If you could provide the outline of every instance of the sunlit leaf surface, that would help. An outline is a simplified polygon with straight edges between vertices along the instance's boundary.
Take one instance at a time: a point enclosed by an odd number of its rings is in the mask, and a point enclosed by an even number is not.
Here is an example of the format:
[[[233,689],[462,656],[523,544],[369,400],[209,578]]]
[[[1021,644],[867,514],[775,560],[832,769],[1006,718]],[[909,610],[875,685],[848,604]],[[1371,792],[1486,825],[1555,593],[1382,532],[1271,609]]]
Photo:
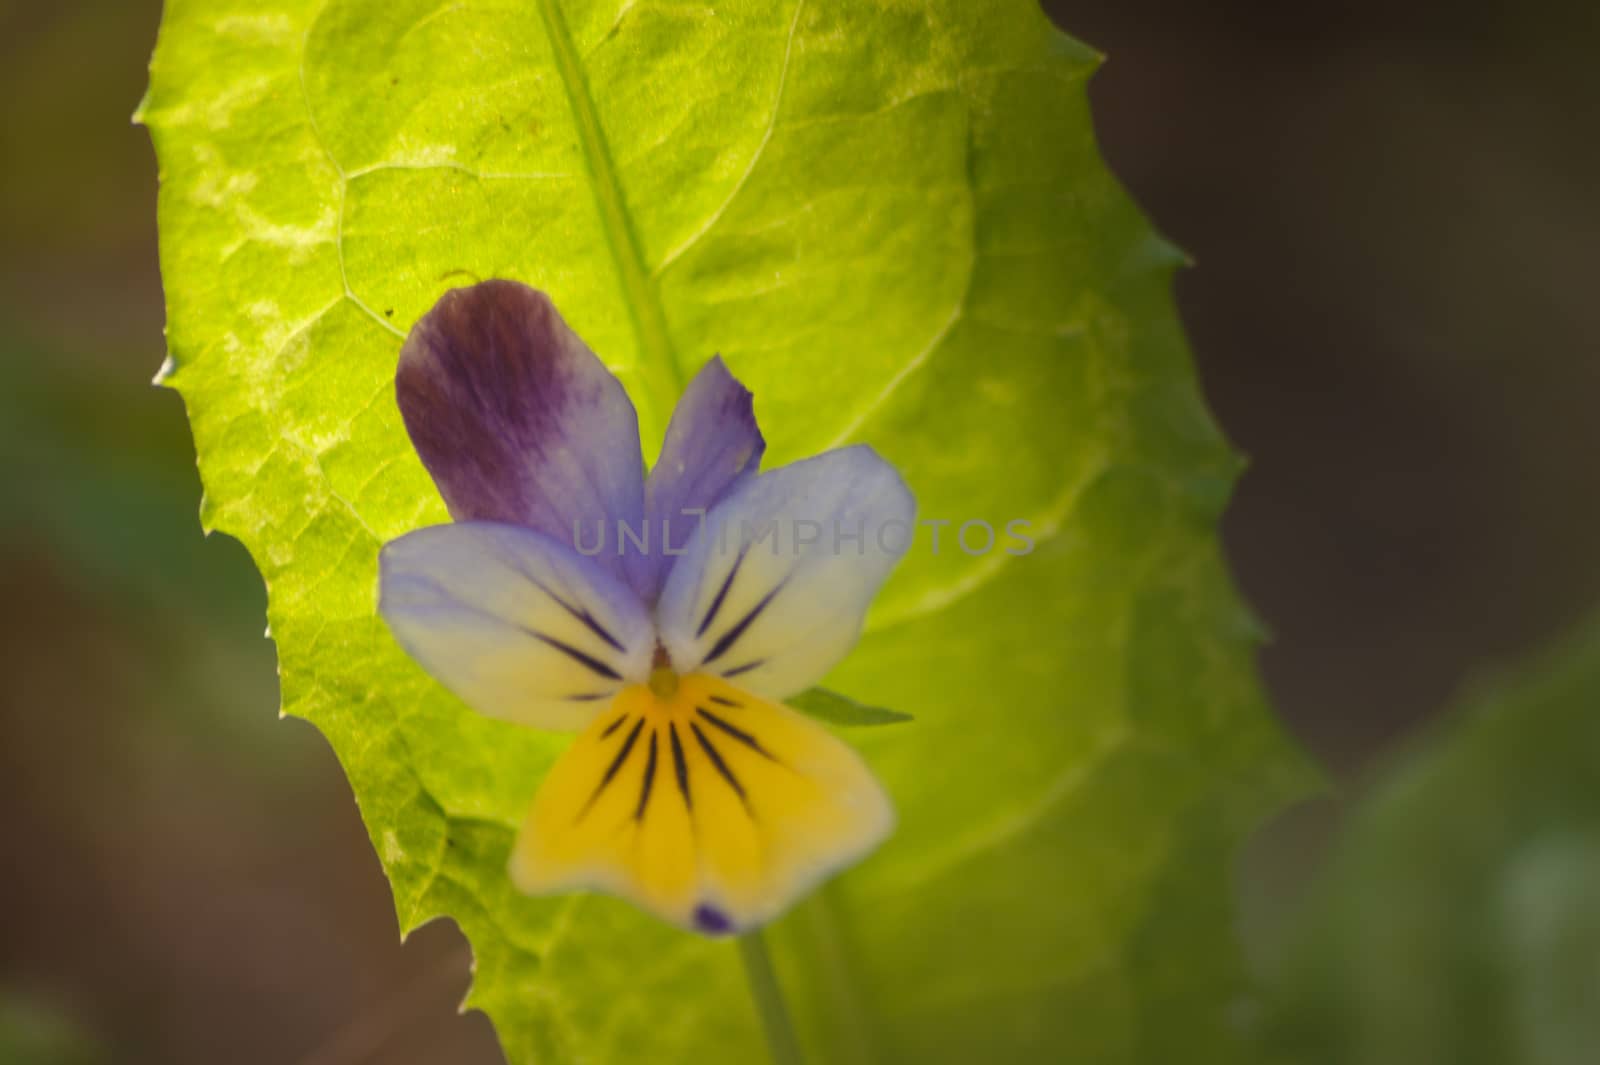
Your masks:
[[[916,720],[851,733],[896,798],[901,827],[884,849],[775,927],[773,948],[816,1062],[1171,1061],[1233,1056],[1243,977],[1231,935],[1230,862],[1243,833],[1306,778],[1263,707],[1249,659],[1254,632],[1219,563],[1214,527],[1238,465],[1202,407],[1167,291],[1178,255],[1153,234],[1099,162],[1083,91],[1094,57],[1054,31],[1030,0],[683,4],[674,0],[170,0],[143,110],[162,164],[160,220],[173,384],[187,399],[206,488],[205,522],[242,539],[266,575],[286,711],[317,723],[345,764],[406,929],[441,913],[459,920],[478,956],[471,1003],[490,1012],[512,1062],[759,1062],[760,1036],[732,944],[689,937],[605,898],[522,899],[503,871],[515,827],[563,740],[474,716],[405,658],[374,613],[375,559],[381,542],[446,516],[400,425],[391,383],[402,332],[448,287],[498,275],[540,286],[631,389],[652,452],[681,381],[716,351],[754,390],[773,465],[848,441],[869,441],[902,469],[941,536],[928,527],[870,616],[868,635],[828,686]],[[997,530],[992,550],[962,550],[960,524],[981,519]],[[1035,550],[1008,554],[1007,523],[1021,520]]]

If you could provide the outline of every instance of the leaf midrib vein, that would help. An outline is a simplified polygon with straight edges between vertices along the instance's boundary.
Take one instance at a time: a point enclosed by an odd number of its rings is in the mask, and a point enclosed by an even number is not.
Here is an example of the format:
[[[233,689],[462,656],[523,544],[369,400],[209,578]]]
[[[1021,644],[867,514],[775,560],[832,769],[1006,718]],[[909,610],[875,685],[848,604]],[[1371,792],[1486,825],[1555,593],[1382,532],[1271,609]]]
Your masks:
[[[615,265],[638,343],[641,374],[657,418],[664,423],[684,385],[659,294],[647,270],[605,133],[579,56],[569,30],[559,0],[537,0],[553,55],[569,103],[582,152],[589,170],[598,213]]]

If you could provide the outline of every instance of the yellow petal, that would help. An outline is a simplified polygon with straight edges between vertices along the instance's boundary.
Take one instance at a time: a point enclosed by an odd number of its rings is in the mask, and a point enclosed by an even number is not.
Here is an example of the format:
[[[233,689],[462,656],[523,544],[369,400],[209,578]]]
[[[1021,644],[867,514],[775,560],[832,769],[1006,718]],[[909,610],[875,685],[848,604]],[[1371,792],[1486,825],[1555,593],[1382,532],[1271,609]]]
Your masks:
[[[580,736],[544,780],[514,850],[510,870],[520,889],[537,895],[585,887],[610,892],[684,927],[714,934],[744,930],[774,917],[828,874],[864,856],[891,831],[894,815],[884,792],[856,753],[813,721],[779,704],[759,699],[713,676],[692,673],[671,684],[631,685]]]

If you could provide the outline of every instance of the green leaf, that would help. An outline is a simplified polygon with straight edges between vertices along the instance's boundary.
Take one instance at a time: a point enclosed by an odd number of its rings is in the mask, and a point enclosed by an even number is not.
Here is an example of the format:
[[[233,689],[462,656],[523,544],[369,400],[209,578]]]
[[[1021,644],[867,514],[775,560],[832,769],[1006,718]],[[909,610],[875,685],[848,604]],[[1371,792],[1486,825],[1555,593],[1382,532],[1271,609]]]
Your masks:
[[[776,962],[814,1062],[1200,1060],[1237,1051],[1230,1013],[1245,984],[1231,933],[1229,866],[1243,833],[1310,778],[1264,708],[1250,661],[1256,628],[1233,594],[1218,555],[1215,524],[1239,465],[1203,409],[1168,293],[1179,254],[1155,236],[1099,161],[1084,93],[1095,57],[1054,31],[1032,0],[684,4],[669,0],[169,0],[144,111],[161,162],[160,225],[173,384],[187,400],[206,491],[204,521],[243,540],[266,577],[286,712],[314,721],[343,760],[406,930],[439,914],[458,920],[477,951],[471,1003],[491,1014],[511,1062],[760,1061],[761,1039],[733,946],[681,934],[605,897],[521,898],[503,872],[512,837],[544,773],[567,740],[474,716],[409,661],[374,614],[375,558],[383,541],[447,517],[403,430],[391,393],[400,335],[450,286],[497,275],[540,286],[631,389],[652,452],[682,380],[717,351],[754,391],[773,465],[851,441],[869,442],[903,470],[926,518],[950,521],[936,550],[928,527],[877,603],[859,647],[828,682],[881,706],[916,707],[918,728],[871,730],[858,741],[900,808],[894,839],[771,931]],[[958,526],[982,519],[998,532],[992,551],[963,551]]]
[[[48,1003],[20,997],[10,992],[0,995],[0,1060],[15,1065],[96,1065],[109,1059],[103,1049],[73,1019],[58,1012]]]
[[[839,693],[823,688],[813,688],[786,700],[788,705],[833,725],[848,727],[873,726],[913,721],[913,715],[881,707],[865,705]]]
[[[1425,1061],[1464,1065],[1577,1065],[1593,1061],[1600,1034],[1595,993],[1600,984],[1600,617],[1596,617],[1556,653],[1471,700],[1442,736],[1395,767],[1352,818],[1286,963],[1272,1031],[1279,1048],[1302,1065],[1413,1065]]]

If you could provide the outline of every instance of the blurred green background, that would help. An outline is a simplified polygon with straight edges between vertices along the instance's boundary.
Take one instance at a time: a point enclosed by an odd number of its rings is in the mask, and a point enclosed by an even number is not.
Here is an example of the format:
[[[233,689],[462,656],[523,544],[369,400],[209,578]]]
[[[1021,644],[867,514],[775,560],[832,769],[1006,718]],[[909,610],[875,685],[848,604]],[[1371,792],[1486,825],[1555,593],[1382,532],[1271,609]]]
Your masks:
[[[1111,56],[1091,90],[1107,157],[1160,227],[1196,258],[1177,291],[1210,402],[1251,465],[1227,520],[1224,537],[1243,588],[1275,634],[1261,661],[1280,714],[1346,787],[1272,824],[1241,862],[1241,893],[1254,950],[1267,959],[1352,795],[1476,679],[1552,641],[1600,601],[1600,498],[1591,457],[1600,446],[1600,313],[1590,261],[1600,238],[1600,146],[1592,12],[1575,2],[1508,5],[1179,3],[1174,0],[1050,0],[1057,22]],[[468,949],[451,927],[436,924],[396,943],[386,886],[331,752],[308,724],[276,721],[276,682],[260,581],[238,544],[199,533],[199,486],[180,400],[148,384],[163,359],[152,158],[145,133],[130,124],[159,16],[157,0],[67,0],[0,7],[0,91],[7,103],[0,174],[0,443],[0,670],[0,1062],[493,1063],[499,1056],[486,1020],[454,1013],[468,979]]]

